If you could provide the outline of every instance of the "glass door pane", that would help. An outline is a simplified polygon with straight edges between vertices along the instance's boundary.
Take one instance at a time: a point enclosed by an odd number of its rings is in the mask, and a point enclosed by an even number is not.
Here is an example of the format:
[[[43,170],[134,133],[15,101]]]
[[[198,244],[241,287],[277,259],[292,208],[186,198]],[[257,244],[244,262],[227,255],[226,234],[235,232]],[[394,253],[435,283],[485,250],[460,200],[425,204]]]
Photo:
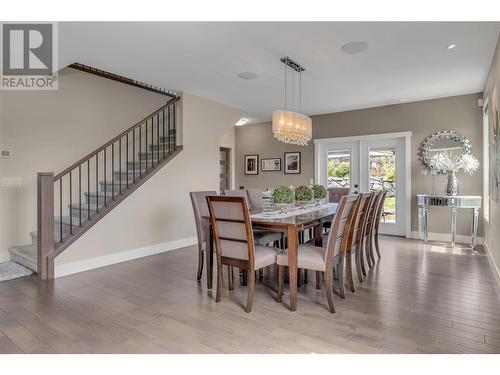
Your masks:
[[[387,193],[382,213],[381,222],[392,223],[396,223],[396,175],[396,147],[385,147],[383,148],[370,148],[369,153],[369,185],[370,191],[374,191],[387,190]]]
[[[328,188],[351,188],[351,151],[348,149],[344,150],[337,150],[328,152],[328,173],[327,178]]]

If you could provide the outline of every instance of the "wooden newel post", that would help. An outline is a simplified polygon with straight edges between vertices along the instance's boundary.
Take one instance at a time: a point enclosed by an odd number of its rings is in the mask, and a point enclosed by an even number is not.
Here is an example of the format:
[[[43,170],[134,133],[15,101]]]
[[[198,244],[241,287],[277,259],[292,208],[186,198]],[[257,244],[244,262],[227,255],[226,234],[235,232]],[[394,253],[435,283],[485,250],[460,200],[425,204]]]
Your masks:
[[[54,174],[50,172],[39,172],[37,181],[37,263],[39,277],[43,280],[54,279],[54,268],[52,258],[49,262],[49,257],[54,251]]]

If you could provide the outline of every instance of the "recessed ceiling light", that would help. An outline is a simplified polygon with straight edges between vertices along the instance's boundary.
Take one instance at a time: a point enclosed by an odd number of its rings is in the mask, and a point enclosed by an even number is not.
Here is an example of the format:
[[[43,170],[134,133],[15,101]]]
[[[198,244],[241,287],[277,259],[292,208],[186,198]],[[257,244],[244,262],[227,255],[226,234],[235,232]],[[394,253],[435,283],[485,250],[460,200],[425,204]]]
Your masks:
[[[235,126],[242,126],[248,123],[249,121],[249,119],[245,117],[243,117],[239,119],[235,124]]]
[[[365,51],[368,47],[368,43],[363,41],[355,41],[344,44],[341,48],[342,53],[350,54],[356,54]]]
[[[243,78],[241,79],[252,80],[258,78],[258,74],[251,72],[242,72],[238,74],[238,77]]]
[[[456,45],[455,44],[451,44],[447,46],[447,49],[450,50],[456,47]]]

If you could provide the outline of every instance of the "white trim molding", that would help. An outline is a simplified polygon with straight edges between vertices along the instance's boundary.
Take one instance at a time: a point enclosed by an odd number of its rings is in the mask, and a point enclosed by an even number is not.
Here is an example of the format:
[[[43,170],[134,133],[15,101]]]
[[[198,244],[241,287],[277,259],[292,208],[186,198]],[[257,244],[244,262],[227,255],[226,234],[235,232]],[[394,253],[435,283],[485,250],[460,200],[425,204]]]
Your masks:
[[[406,131],[404,132],[380,133],[374,134],[354,136],[339,137],[329,138],[322,138],[314,139],[314,143],[317,144],[333,142],[349,142],[363,140],[377,140],[389,138],[398,138],[407,137],[407,138],[412,136],[412,131]]]
[[[177,249],[194,245],[198,242],[196,237],[189,237],[181,239],[130,250],[114,253],[107,255],[58,265],[56,259],[55,272],[55,278],[98,268],[135,259],[161,253]]]
[[[443,233],[429,232],[428,235],[428,240],[431,241],[447,242],[451,242],[451,234],[447,233]],[[471,237],[467,235],[456,235],[456,244],[471,244]],[[416,239],[420,239],[418,235],[418,231],[411,231],[410,238]],[[477,245],[484,245],[485,242],[483,237],[477,237]]]
[[[488,261],[492,270],[494,274],[497,285],[500,289],[500,270],[494,259],[488,246],[487,241],[486,243],[485,241],[484,246]]]

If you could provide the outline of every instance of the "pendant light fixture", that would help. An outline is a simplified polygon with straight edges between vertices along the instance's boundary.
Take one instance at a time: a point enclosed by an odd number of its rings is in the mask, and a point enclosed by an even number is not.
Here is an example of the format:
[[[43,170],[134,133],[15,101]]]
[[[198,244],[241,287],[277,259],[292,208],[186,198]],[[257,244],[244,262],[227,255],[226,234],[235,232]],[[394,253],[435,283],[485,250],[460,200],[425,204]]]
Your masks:
[[[285,109],[275,110],[273,112],[272,125],[274,137],[285,143],[306,146],[312,138],[312,122],[310,117],[300,113],[302,110],[302,81],[301,74],[306,69],[289,57],[284,57],[279,60],[285,65],[284,83],[285,103]],[[299,105],[299,112],[294,112],[295,98],[295,73],[297,72],[299,76],[299,93],[298,97]],[[292,75],[291,105],[289,109],[288,104],[288,70],[291,69]]]

